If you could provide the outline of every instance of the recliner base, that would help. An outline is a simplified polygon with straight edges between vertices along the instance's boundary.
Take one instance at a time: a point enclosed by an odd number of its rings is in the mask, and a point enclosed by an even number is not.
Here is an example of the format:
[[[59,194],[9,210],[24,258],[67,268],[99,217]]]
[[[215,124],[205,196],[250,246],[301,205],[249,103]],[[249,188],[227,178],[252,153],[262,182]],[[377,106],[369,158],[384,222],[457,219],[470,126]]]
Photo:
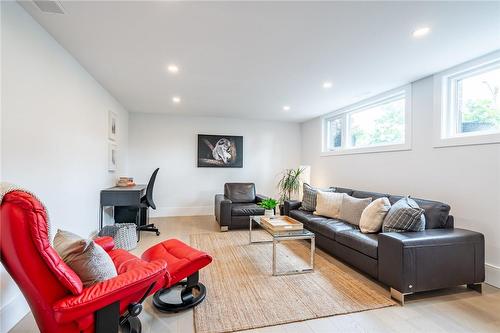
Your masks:
[[[162,312],[174,312],[174,313],[186,310],[193,307],[197,305],[203,301],[206,295],[206,287],[200,282],[189,291],[186,290],[186,282],[181,282],[169,288],[163,288],[157,291],[153,296],[153,304],[155,308]],[[162,300],[162,296],[164,296],[170,293],[175,293],[175,289],[180,288],[178,287],[182,287],[181,296],[180,298],[181,302],[179,303],[173,303],[167,302]],[[194,295],[193,291],[195,291],[197,295]],[[182,296],[184,293],[185,297]]]
[[[153,296],[153,304],[160,312],[177,312],[186,310],[195,306],[202,302],[206,295],[206,288],[203,284],[199,282],[199,273],[198,271],[187,277],[187,281],[182,281],[168,288],[163,288],[157,291]],[[173,300],[167,300],[172,296]],[[173,302],[176,299],[181,302]]]
[[[124,324],[120,326],[120,332],[123,333],[141,333],[142,329],[142,325],[140,319],[136,317],[130,317]]]

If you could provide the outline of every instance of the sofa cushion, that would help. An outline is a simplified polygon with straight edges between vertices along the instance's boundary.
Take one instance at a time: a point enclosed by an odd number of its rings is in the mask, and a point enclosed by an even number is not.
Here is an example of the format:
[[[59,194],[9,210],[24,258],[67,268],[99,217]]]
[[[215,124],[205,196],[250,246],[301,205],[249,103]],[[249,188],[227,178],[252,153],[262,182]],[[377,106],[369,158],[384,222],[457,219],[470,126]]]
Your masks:
[[[362,233],[358,228],[353,230],[343,230],[336,233],[335,240],[339,243],[373,258],[376,259],[378,258],[378,234],[366,234]]]
[[[334,219],[328,219],[328,222],[317,226],[317,232],[333,240],[335,240],[339,232],[347,230],[357,230],[357,227],[353,225],[343,221]]]
[[[234,216],[245,216],[260,215],[264,215],[265,211],[265,209],[256,204],[252,203],[233,203],[231,206],[231,215]]]
[[[351,195],[353,197],[362,199],[363,198],[372,198],[373,201],[379,198],[385,197],[389,197],[391,195],[377,192],[360,191],[354,190]]]
[[[344,193],[348,195],[352,195],[353,191],[352,189],[339,187],[333,187],[335,190],[335,192],[340,193]]]
[[[443,228],[446,224],[450,210],[450,206],[446,204],[439,202],[423,199],[411,198],[416,202],[420,208],[424,209],[424,213],[426,222],[425,228],[430,229]],[[392,205],[404,197],[402,196],[393,196],[388,197]]]
[[[315,233],[318,233],[330,239],[334,240],[337,232],[344,230],[353,230],[357,229],[355,226],[351,225],[346,222],[324,217],[322,216],[314,215],[310,212],[298,210],[294,210],[290,211],[290,217],[291,217],[303,223],[305,228]]]
[[[251,203],[255,202],[256,196],[255,185],[252,183],[226,183],[224,186],[224,193],[225,197],[229,198],[233,203]]]

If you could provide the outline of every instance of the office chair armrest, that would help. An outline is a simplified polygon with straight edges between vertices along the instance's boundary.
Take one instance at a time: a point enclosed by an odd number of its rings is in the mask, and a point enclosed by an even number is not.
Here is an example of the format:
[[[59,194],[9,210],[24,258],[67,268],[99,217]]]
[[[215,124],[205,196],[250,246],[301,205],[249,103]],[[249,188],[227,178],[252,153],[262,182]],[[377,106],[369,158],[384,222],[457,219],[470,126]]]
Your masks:
[[[102,237],[98,237],[94,239],[94,242],[99,245],[107,252],[111,251],[115,246],[115,244],[113,238],[108,236],[104,236]]]
[[[156,260],[143,263],[114,278],[97,283],[83,290],[82,294],[75,296],[68,296],[54,303],[53,307],[55,318],[58,323],[66,323],[80,318],[93,313],[115,302],[120,301],[120,313],[122,313],[131,302],[138,301],[144,294],[153,282],[159,281],[166,272],[167,262],[164,260]],[[156,284],[151,293],[162,287],[162,285]]]

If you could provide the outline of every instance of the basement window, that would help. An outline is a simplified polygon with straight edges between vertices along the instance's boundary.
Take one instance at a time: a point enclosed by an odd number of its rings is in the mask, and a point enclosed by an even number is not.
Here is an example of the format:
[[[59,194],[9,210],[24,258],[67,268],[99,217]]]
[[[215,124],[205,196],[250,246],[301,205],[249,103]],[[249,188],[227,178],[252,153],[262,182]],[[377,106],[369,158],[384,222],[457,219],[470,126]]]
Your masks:
[[[323,118],[323,155],[333,155],[401,150],[410,150],[411,114],[411,85],[403,87],[384,93],[331,113]]]
[[[435,76],[435,147],[462,145],[495,143],[500,142],[500,51],[467,63],[462,64]]]

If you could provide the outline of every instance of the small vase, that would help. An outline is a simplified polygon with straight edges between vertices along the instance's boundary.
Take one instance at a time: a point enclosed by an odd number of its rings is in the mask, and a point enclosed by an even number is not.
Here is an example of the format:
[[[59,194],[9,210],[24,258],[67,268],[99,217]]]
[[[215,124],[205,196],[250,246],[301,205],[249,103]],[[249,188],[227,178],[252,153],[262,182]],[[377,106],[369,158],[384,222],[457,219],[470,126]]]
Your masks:
[[[265,213],[264,215],[267,216],[274,216],[274,210],[270,209],[271,210],[267,210],[266,208]]]

